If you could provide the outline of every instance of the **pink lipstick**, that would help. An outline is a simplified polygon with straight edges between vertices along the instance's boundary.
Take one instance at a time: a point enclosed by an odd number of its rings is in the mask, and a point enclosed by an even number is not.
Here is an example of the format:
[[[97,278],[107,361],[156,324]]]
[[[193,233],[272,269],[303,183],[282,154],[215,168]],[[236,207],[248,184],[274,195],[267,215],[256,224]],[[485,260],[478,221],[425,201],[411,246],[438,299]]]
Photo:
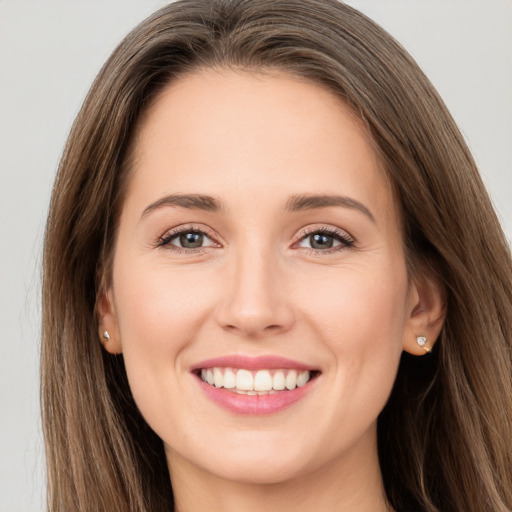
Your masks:
[[[304,397],[314,388],[315,382],[320,373],[317,369],[305,364],[285,358],[274,356],[249,357],[238,355],[210,359],[194,365],[191,369],[192,373],[196,376],[201,389],[211,401],[232,412],[239,414],[269,414],[281,411]]]

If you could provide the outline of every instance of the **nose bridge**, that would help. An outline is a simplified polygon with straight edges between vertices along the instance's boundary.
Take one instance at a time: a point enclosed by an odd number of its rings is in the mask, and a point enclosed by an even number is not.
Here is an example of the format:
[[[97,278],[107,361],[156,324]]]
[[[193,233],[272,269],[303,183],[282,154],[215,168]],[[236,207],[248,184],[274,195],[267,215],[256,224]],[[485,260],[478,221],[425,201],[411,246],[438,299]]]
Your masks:
[[[280,263],[278,253],[267,240],[263,242],[249,236],[238,245],[227,265],[230,267],[228,271],[229,281],[219,317],[220,322],[224,328],[233,331],[252,337],[259,337],[269,332],[286,331],[293,321],[293,315],[283,288],[284,275],[280,270]]]

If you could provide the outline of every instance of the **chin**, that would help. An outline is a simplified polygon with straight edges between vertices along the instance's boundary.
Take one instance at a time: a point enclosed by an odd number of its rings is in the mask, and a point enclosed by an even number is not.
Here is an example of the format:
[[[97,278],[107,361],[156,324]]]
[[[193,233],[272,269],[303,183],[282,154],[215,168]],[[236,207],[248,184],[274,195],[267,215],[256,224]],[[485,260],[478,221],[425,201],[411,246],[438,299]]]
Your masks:
[[[186,453],[186,449],[172,455],[186,460],[200,470],[208,473],[223,480],[248,484],[279,484],[291,480],[308,472],[311,468],[312,457],[306,455],[304,449],[306,445],[304,439],[297,439],[297,443],[290,443],[290,436],[289,432],[270,436],[266,435],[262,432],[245,432],[245,436],[240,431],[230,439],[219,439],[198,451],[196,446],[192,453]]]
[[[280,484],[292,480],[308,471],[301,460],[289,459],[284,453],[279,453],[277,457],[275,453],[264,458],[261,457],[255,458],[248,457],[243,454],[234,460],[231,459],[227,464],[216,465],[209,470],[221,479],[247,484],[254,484],[265,485]]]

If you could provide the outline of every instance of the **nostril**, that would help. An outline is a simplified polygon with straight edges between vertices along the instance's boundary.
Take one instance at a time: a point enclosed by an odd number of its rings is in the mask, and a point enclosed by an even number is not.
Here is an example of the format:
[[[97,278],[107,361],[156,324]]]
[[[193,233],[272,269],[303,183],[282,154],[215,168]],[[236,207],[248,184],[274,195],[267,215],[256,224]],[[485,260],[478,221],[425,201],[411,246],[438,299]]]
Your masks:
[[[243,334],[251,338],[257,338],[265,333],[275,333],[283,329],[283,325],[275,324],[264,326],[257,322],[241,322],[240,325],[228,324],[223,326],[225,330],[230,332]]]

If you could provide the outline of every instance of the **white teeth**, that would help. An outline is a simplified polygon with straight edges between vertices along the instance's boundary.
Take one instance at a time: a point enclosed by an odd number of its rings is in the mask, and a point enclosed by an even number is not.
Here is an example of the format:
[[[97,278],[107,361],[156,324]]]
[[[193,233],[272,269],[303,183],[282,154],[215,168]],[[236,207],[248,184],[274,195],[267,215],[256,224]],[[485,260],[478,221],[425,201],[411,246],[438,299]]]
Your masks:
[[[271,375],[269,371],[265,370],[261,370],[256,372],[254,379],[254,391],[268,391],[272,389],[273,385],[273,380]]]
[[[223,386],[223,375],[220,369],[218,368],[214,368],[213,374],[215,387],[219,388]]]
[[[297,373],[294,369],[288,372],[288,373],[285,380],[285,385],[288,390],[291,390],[295,388],[297,384]]]
[[[282,370],[259,370],[254,372],[244,369],[234,369],[230,368],[214,367],[215,368],[202,369],[200,373],[202,380],[212,386],[231,390],[240,394],[259,395],[271,394],[278,391],[289,390],[304,386],[310,380],[311,376],[310,371]]]
[[[285,379],[284,372],[280,370],[274,374],[273,379],[272,388],[275,390],[284,390],[285,388]]]
[[[275,394],[276,392],[275,390],[263,391],[247,391],[235,389],[232,390],[238,394],[247,395],[252,395],[252,396],[256,395],[260,396],[264,395]]]
[[[236,388],[240,390],[248,391],[252,391],[254,388],[254,380],[251,372],[247,370],[239,369],[236,375]]]
[[[297,387],[301,387],[305,385],[309,380],[310,379],[310,375],[309,371],[304,371],[306,372],[300,372],[297,377]]]
[[[224,373],[223,380],[223,387],[228,389],[232,389],[236,387],[236,377],[234,372],[230,369],[226,369]]]

